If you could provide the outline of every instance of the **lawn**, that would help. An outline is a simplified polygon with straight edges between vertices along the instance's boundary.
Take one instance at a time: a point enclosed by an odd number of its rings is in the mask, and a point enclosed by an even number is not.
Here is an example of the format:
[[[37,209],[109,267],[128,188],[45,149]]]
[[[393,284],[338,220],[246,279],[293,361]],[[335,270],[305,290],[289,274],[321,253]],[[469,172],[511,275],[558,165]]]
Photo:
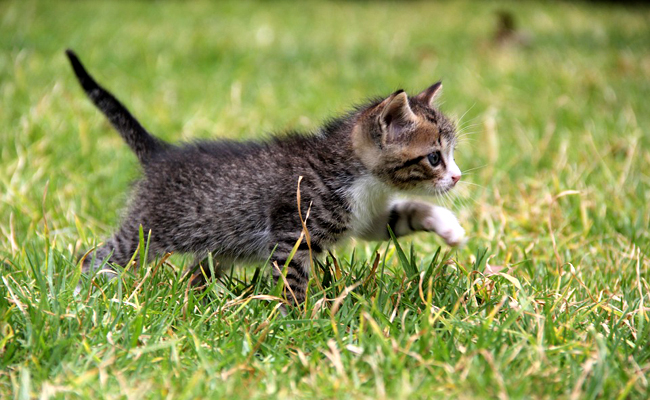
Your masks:
[[[177,2],[3,1],[0,12],[0,398],[389,398],[650,398],[650,62],[650,8],[581,2],[446,2],[442,4],[413,2],[258,2]],[[187,259],[178,255],[127,271],[116,281],[83,278],[81,294],[73,294],[80,272],[76,256],[106,238],[119,221],[131,182],[140,174],[135,157],[81,91],[63,54],[67,47],[74,49],[97,79],[116,94],[153,133],[169,141],[203,138],[262,138],[275,131],[316,129],[319,124],[369,97],[388,94],[400,87],[413,94],[441,78],[445,84],[439,107],[458,121],[463,134],[455,157],[465,176],[453,196],[435,200],[455,211],[470,237],[465,248],[450,250],[434,235],[421,234],[386,243],[350,242],[330,253],[316,269],[306,307],[283,317],[265,265],[244,266],[204,291],[191,290],[181,275]],[[494,42],[498,11],[511,12],[519,29],[511,41]]]

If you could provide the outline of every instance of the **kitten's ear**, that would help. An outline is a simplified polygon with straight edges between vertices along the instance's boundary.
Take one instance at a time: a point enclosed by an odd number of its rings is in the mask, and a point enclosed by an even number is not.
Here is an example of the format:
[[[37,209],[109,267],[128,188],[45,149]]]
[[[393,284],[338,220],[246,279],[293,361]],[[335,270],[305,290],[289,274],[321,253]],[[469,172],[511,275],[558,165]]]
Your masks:
[[[442,83],[443,82],[439,81],[423,91],[416,96],[416,99],[426,104],[430,107],[433,107],[433,102],[437,96],[441,93],[442,87]]]
[[[409,105],[408,97],[405,92],[400,90],[392,95],[384,101],[386,104],[383,109],[380,116],[379,121],[383,134],[383,142],[386,143],[397,139],[404,130],[407,127],[416,121],[416,117]]]

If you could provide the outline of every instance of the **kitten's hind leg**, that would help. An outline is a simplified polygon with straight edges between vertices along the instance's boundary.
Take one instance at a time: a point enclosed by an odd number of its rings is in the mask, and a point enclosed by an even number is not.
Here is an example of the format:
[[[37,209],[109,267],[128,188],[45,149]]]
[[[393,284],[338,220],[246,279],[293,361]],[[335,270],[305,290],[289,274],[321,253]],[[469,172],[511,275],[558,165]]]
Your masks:
[[[279,243],[272,257],[272,263],[271,265],[274,284],[281,280],[285,283],[285,291],[284,295],[291,304],[300,305],[305,301],[306,295],[306,291],[310,276],[310,271],[311,267],[309,250],[304,240],[289,262],[287,266],[285,275],[284,267],[289,257],[295,242]]]
[[[102,275],[110,279],[117,279],[118,273],[111,264],[115,264],[126,267],[130,261],[137,249],[138,242],[134,239],[128,240],[129,236],[125,235],[123,230],[121,230],[101,246],[88,252],[83,259],[82,266],[82,272],[85,274],[92,274],[99,270],[96,275]],[[78,281],[74,290],[75,294],[79,294],[82,290],[81,281]]]
[[[208,256],[196,256],[192,265],[186,270],[186,274],[190,274],[191,285],[195,287],[199,287],[207,284],[210,280],[219,278],[224,273],[224,263],[216,258],[214,254],[212,254],[212,270],[210,267],[210,261]]]
[[[101,269],[98,273],[103,274],[110,278],[117,277],[117,273],[110,263],[126,267],[136,252],[139,243],[137,230],[134,231],[125,226],[119,229],[115,235],[100,247],[95,250],[88,253],[83,261],[82,272],[87,273],[91,273]]]

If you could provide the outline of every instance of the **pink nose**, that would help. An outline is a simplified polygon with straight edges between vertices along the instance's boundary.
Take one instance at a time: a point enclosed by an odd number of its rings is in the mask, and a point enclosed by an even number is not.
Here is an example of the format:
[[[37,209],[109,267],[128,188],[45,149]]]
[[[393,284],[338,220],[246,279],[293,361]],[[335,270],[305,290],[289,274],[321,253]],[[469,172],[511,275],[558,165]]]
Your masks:
[[[459,175],[453,175],[451,178],[453,182],[454,185],[460,180],[461,176]]]

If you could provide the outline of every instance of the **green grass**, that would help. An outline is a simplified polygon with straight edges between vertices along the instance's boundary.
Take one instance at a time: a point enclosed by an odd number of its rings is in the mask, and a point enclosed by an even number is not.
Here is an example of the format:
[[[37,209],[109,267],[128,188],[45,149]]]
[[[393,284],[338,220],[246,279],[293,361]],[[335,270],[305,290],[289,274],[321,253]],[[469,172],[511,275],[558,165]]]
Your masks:
[[[0,283],[0,398],[431,398],[648,398],[650,394],[650,101],[650,9],[579,3],[398,3],[378,2],[293,3],[121,2],[56,2],[6,1],[0,3]],[[188,289],[182,278],[182,256],[125,273],[119,282],[97,281],[94,291],[86,278],[81,296],[72,294],[79,272],[75,256],[108,236],[118,222],[130,183],[138,174],[137,160],[80,91],[63,54],[66,46],[75,49],[92,73],[130,107],[152,132],[170,141],[197,138],[258,138],[278,129],[309,129],[370,96],[387,94],[400,87],[412,93],[442,78],[445,86],[442,110],[460,118],[469,131],[455,158],[466,174],[454,199],[441,201],[456,211],[471,238],[465,248],[449,253],[433,235],[419,235],[392,243],[352,242],[333,252],[317,269],[306,311],[280,316],[267,269],[260,265],[240,269],[202,294]],[[533,39],[528,47],[492,45],[496,10],[509,9]]]

